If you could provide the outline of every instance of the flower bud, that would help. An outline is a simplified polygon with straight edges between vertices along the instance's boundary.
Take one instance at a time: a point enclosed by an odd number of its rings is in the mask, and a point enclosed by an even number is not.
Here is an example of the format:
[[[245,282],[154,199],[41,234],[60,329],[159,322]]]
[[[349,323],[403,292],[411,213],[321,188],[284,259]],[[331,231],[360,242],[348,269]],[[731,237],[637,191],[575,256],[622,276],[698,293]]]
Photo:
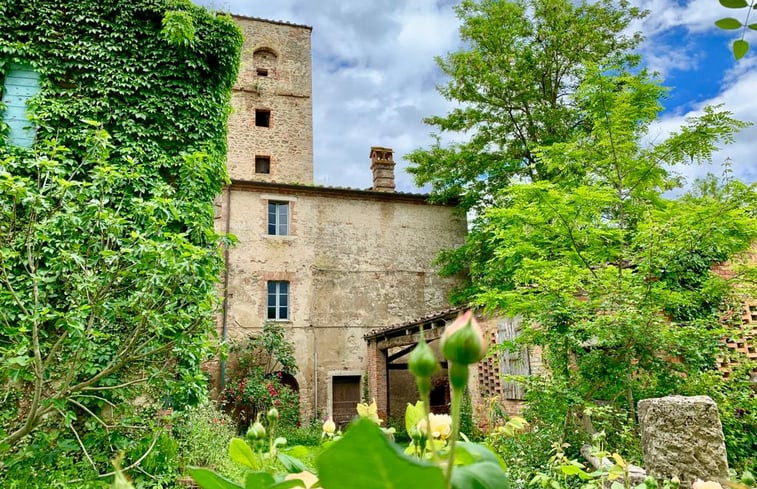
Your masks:
[[[269,424],[274,423],[279,420],[279,414],[278,410],[274,407],[270,408],[272,409],[269,409],[266,415],[267,420]]]
[[[266,438],[266,432],[265,427],[261,424],[259,420],[256,420],[249,428],[246,434],[246,437],[251,440],[260,440]]]
[[[421,335],[421,339],[411,353],[408,360],[408,369],[414,374],[416,378],[429,378],[440,370],[440,366],[432,350],[426,342],[424,337]]]
[[[335,433],[336,427],[335,423],[334,422],[331,418],[329,418],[323,423],[322,428],[322,432],[326,435],[331,436]]]
[[[475,363],[482,359],[486,354],[487,350],[486,340],[480,327],[473,316],[472,311],[468,310],[460,316],[450,325],[446,327],[441,339],[441,347],[444,357],[451,362],[466,365]]]

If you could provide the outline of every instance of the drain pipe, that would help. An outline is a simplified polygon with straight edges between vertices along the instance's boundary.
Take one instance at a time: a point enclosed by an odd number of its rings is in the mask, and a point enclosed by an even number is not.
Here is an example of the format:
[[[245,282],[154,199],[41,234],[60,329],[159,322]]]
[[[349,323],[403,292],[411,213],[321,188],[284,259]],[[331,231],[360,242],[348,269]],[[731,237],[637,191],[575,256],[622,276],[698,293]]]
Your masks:
[[[311,323],[311,327],[313,338],[313,377],[314,395],[313,418],[317,417],[318,409],[318,360],[317,345],[315,329]]]
[[[223,286],[223,295],[222,330],[222,342],[225,343],[227,339],[228,298],[229,268],[229,246],[224,246],[224,265],[225,263]],[[229,184],[226,189],[226,205],[225,234],[228,235],[230,230],[231,198],[231,189]],[[225,387],[226,377],[225,373],[226,365],[226,360],[222,358],[220,364],[220,391],[222,392]]]

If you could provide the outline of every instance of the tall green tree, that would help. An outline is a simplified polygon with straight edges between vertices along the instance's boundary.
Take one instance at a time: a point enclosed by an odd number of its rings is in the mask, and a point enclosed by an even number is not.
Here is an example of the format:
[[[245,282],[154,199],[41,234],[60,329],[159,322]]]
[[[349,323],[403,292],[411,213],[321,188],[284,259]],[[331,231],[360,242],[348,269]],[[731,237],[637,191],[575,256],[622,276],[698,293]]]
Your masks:
[[[409,155],[410,169],[419,185],[431,184],[434,198],[441,200],[456,197],[464,208],[481,208],[490,204],[495,192],[515,179],[550,180],[559,177],[563,170],[545,166],[535,152],[535,148],[566,140],[590,128],[581,112],[576,109],[573,94],[585,76],[587,67],[593,63],[635,60],[632,50],[641,39],[639,35],[627,35],[625,31],[633,20],[640,19],[645,14],[624,0],[619,2],[572,2],[568,0],[464,0],[456,9],[461,22],[460,33],[465,47],[436,61],[450,80],[439,89],[444,97],[459,105],[446,116],[430,116],[425,121],[442,133],[460,134],[464,141],[444,146],[440,140],[428,150],[419,149]]]
[[[457,296],[496,312],[523,317],[523,333],[514,347],[541,345],[549,375],[533,383],[529,396],[531,414],[554,427],[557,438],[572,433],[577,426],[574,415],[599,400],[633,418],[637,399],[691,390],[686,386],[703,371],[712,371],[722,350],[723,312],[754,286],[754,266],[739,261],[757,237],[757,198],[755,187],[730,178],[707,178],[682,192],[681,166],[708,161],[719,146],[733,141],[734,134],[745,125],[718,108],[706,108],[702,116],[688,120],[678,131],[663,138],[648,133],[662,108],[659,101],[666,93],[657,80],[641,69],[630,50],[638,39],[620,34],[640,13],[624,7],[554,1],[464,1],[459,8],[462,36],[469,46],[439,62],[451,79],[441,93],[461,105],[445,117],[430,117],[427,122],[443,131],[459,132],[466,141],[414,152],[410,157],[418,184],[431,183],[436,199],[459,198],[464,209],[475,211],[465,246],[442,254],[443,273],[469,272],[470,282]],[[730,277],[714,274],[711,267],[728,260],[738,272]],[[731,434],[749,432],[747,417],[730,425]]]
[[[681,184],[671,167],[708,158],[719,141],[729,141],[743,124],[711,108],[662,141],[648,146],[641,143],[651,123],[656,119],[662,88],[643,74],[609,74],[593,70],[575,95],[592,127],[588,134],[538,150],[543,165],[566,170],[581,168],[579,176],[559,180],[513,184],[497,193],[499,205],[486,210],[479,224],[493,253],[478,283],[477,303],[524,317],[529,325],[521,342],[545,346],[546,362],[554,376],[576,390],[582,398],[608,400],[633,412],[637,399],[672,393],[696,372],[715,368],[721,329],[719,314],[734,284],[709,269],[747,250],[757,236],[755,188],[734,180],[701,182],[679,199],[666,198],[664,192]]]

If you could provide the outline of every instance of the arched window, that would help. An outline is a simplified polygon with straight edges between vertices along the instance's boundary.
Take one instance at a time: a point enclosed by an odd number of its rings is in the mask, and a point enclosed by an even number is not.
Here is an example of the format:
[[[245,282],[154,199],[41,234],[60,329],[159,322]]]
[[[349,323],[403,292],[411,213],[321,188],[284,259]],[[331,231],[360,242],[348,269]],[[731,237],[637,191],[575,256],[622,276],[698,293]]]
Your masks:
[[[275,71],[278,57],[274,50],[266,47],[262,47],[255,50],[253,54],[253,60],[257,76],[264,76],[262,77],[272,76]]]

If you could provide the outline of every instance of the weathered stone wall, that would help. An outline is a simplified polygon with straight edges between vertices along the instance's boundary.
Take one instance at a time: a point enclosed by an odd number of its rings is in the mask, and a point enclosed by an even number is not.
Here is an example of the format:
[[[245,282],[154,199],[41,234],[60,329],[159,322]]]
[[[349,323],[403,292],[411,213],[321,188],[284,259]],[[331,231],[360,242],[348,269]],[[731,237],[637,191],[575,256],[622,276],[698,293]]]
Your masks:
[[[265,315],[266,283],[269,279],[290,281],[291,317],[284,324],[295,346],[303,414],[326,416],[329,412],[330,375],[342,373],[365,375],[368,369],[367,347],[362,335],[371,330],[411,319],[448,306],[447,294],[458,280],[439,277],[433,262],[440,250],[462,245],[466,230],[465,220],[452,207],[431,205],[418,201],[407,201],[397,194],[346,193],[341,196],[338,191],[288,187],[279,189],[231,190],[229,230],[240,240],[229,252],[228,337],[238,338],[256,331],[263,326]],[[266,233],[268,200],[290,202],[291,236],[270,236]],[[218,219],[221,230],[227,217],[224,209]]]
[[[270,181],[290,183],[313,183],[312,92],[310,41],[311,31],[308,27],[241,17],[233,17],[244,33],[240,72],[232,96],[233,111],[229,119],[229,148],[227,160],[229,174],[232,179]],[[255,173],[255,155],[271,157],[270,174]],[[255,122],[255,109],[271,110],[270,127],[256,127]],[[258,75],[258,69],[267,69],[267,76]]]

